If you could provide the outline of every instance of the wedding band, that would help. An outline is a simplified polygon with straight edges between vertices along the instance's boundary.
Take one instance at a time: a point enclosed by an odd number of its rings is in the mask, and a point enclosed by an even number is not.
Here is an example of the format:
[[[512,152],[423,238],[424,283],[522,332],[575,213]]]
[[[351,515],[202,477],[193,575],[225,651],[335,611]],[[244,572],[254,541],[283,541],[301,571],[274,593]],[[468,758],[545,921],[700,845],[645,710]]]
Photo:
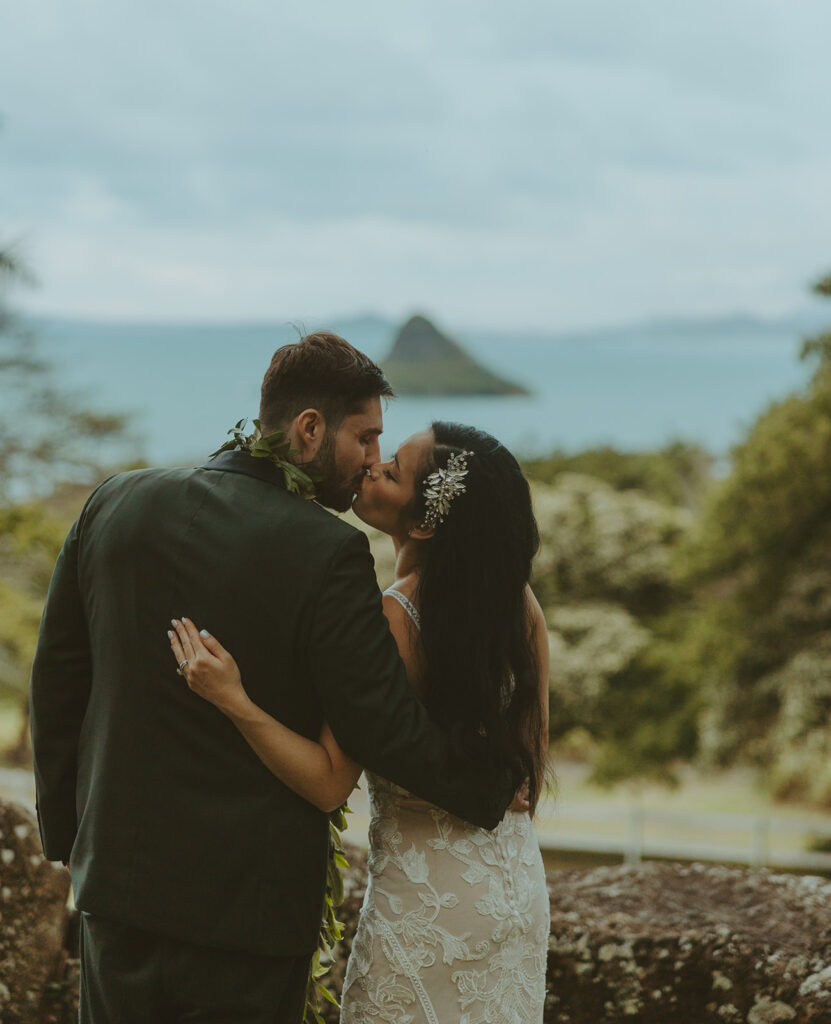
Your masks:
[[[179,665],[176,671],[178,675],[183,676],[183,670],[188,664],[188,660],[184,659]]]

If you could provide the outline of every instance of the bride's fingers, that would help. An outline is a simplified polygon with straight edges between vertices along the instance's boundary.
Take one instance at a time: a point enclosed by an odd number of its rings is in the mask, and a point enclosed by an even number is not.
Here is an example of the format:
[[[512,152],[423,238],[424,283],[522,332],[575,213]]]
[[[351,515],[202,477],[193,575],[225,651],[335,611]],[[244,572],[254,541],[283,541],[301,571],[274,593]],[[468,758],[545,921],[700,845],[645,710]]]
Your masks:
[[[182,622],[195,654],[196,655],[204,653],[207,648],[208,653],[212,653],[205,643],[199,631],[193,622],[184,616]]]
[[[199,630],[199,635],[205,648],[218,659],[228,654],[221,643],[206,630]]]
[[[180,643],[176,632],[169,630],[168,635],[170,642],[173,655],[176,661],[177,667],[180,665],[185,658],[184,652]]]
[[[204,650],[218,659],[228,658],[229,660],[233,660],[221,643],[206,630],[199,630],[191,620],[183,617],[182,621],[186,628],[190,639],[197,654]]]
[[[184,624],[178,620],[175,619],[171,621],[178,636],[181,647],[184,653],[184,658],[190,661],[194,659],[195,653],[187,630]]]

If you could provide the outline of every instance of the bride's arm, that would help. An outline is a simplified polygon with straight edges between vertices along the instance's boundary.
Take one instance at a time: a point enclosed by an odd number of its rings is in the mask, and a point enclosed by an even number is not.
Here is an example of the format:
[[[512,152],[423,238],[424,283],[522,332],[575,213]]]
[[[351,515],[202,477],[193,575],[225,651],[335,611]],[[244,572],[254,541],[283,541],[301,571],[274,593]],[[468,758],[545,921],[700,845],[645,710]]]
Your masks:
[[[549,732],[549,678],[550,664],[548,629],[545,615],[531,588],[527,585],[526,590],[531,628],[531,641],[534,653],[534,659],[538,673],[538,688],[540,712],[540,732],[538,737],[529,737],[531,742],[538,745],[539,763],[544,766],[547,761],[550,741]],[[542,771],[540,782],[545,775]]]
[[[343,753],[325,721],[318,741],[311,740],[290,729],[255,704],[245,691],[236,662],[217,640],[205,631],[200,632],[190,620],[174,621],[175,632],[169,631],[172,650],[177,663],[187,660],[184,676],[190,689],[213,704],[231,720],[266,767],[288,787],[327,814],[343,804],[353,790],[362,768]]]
[[[266,767],[288,787],[321,810],[329,812],[342,805],[354,788],[363,769],[342,751],[326,721],[324,721],[319,739],[315,741],[293,731],[266,712],[250,699],[244,688],[237,664],[231,654],[207,631],[201,631],[188,619],[173,621],[175,631],[169,631],[172,651],[177,663],[188,660],[184,675],[190,689],[213,704],[231,720]],[[411,685],[415,686],[423,668],[409,617],[397,601],[385,595],[382,604]]]
[[[341,806],[354,789],[362,769],[342,752],[325,721],[319,739],[316,743],[291,730],[247,699],[245,704],[235,713],[230,713],[229,717],[267,768],[286,785],[299,795],[327,813]]]

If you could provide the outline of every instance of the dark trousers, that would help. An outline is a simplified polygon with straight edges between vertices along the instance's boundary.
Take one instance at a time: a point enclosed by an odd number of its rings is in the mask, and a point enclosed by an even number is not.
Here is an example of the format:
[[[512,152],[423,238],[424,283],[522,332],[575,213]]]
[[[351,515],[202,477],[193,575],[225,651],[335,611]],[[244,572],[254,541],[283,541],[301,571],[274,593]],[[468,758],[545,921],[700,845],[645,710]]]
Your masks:
[[[194,945],[83,913],[81,917],[80,942],[81,961],[80,1024],[264,1024],[301,1024],[310,957],[274,957]]]

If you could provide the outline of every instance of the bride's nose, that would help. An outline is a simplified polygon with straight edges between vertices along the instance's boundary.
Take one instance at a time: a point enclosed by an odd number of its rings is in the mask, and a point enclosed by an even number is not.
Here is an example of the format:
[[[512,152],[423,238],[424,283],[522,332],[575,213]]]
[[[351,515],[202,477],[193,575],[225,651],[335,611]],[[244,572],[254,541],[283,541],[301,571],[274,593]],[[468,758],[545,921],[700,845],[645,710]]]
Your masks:
[[[378,476],[380,463],[377,462],[372,465],[366,469],[366,473],[369,478],[374,482],[375,482]]]

